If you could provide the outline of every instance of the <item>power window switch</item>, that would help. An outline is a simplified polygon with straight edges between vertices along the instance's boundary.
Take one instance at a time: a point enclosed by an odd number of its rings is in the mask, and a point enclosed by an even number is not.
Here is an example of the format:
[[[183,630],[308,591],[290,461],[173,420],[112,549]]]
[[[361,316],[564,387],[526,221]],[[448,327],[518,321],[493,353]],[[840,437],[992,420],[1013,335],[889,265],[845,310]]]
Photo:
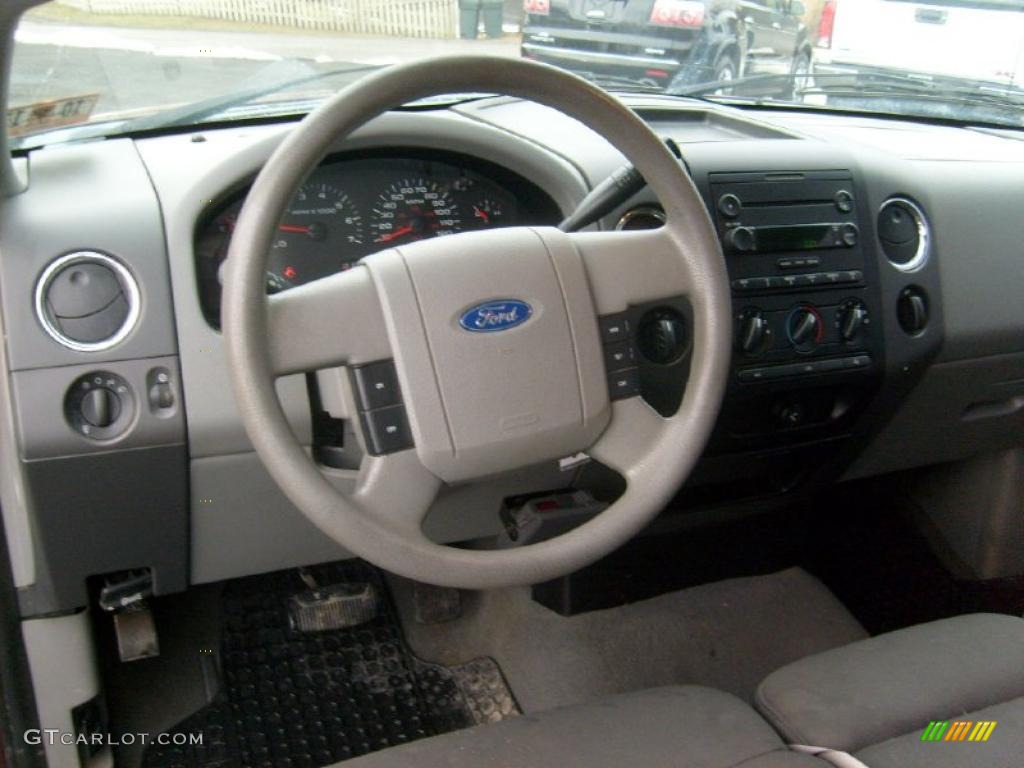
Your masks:
[[[365,438],[368,452],[373,455],[384,455],[411,448],[414,445],[404,405],[393,406],[360,413]]]
[[[394,364],[391,360],[383,360],[353,368],[353,377],[360,410],[374,410],[400,404],[401,399],[396,370]]]
[[[640,394],[640,385],[638,369],[633,368],[610,373],[608,379],[609,398],[614,401],[624,399],[636,396]]]

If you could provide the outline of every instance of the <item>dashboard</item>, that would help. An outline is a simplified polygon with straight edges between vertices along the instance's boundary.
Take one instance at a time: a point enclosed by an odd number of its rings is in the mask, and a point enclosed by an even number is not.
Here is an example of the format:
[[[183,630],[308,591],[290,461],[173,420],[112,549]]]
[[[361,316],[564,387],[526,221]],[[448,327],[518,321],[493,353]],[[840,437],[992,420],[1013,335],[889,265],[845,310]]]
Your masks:
[[[942,462],[1021,443],[1024,432],[1024,275],[1017,221],[1024,198],[1024,144],[1015,135],[878,118],[740,109],[651,96],[628,102],[659,134],[675,140],[720,238],[732,285],[734,350],[729,386],[712,443],[681,497],[681,507],[713,511],[739,503],[784,503],[820,484]],[[130,568],[151,568],[157,595],[216,580],[345,557],[281,493],[254,453],[235,407],[218,323],[222,266],[246,189],[293,125],[269,123],[53,146],[18,160],[27,190],[0,201],[0,318],[3,324],[0,447],[7,446],[3,513],[23,616],[73,610],[87,603],[86,579]],[[514,99],[494,98],[446,108],[388,113],[334,148],[289,203],[268,261],[267,291],[280,291],[344,269],[377,249],[461,231],[511,225],[554,225],[624,162],[622,156],[594,133],[558,112]],[[317,455],[330,482],[350,491],[358,481],[363,442],[342,371],[285,376],[277,382],[279,401],[297,437]],[[469,486],[446,487],[424,526],[436,541],[463,541],[498,532],[504,499],[569,487],[596,467],[567,471],[553,462]],[[686,307],[635,307],[641,394],[670,411],[687,379]],[[657,226],[659,201],[645,189],[595,226]]]
[[[347,269],[372,252],[427,238],[498,227],[529,224],[555,225],[559,218],[558,208],[545,192],[510,171],[487,162],[454,153],[393,152],[330,157],[298,189],[283,216],[268,259],[267,286],[271,294]],[[197,230],[195,250],[198,287],[205,317],[212,325],[219,326],[222,272],[232,231],[244,201],[245,189],[219,201],[212,217],[204,218]]]

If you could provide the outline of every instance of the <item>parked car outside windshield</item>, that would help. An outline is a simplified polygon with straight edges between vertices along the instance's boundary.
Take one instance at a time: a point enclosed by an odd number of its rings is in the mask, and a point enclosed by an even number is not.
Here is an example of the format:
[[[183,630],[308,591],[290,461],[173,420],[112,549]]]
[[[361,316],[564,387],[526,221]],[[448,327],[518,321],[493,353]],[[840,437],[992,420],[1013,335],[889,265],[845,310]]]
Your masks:
[[[1024,46],[1024,0],[937,0],[927,3],[892,0],[429,0],[278,0],[53,0],[25,12],[16,33],[7,124],[15,149],[80,139],[243,120],[300,117],[342,87],[379,68],[445,54],[475,54],[532,59],[572,71],[615,93],[649,92],[735,104],[925,117],[996,126],[1024,127],[1024,92],[1020,87]],[[438,102],[481,97],[477,94],[455,94]]]
[[[729,81],[752,73],[807,73],[811,63],[812,43],[804,19],[808,9],[798,0],[526,0],[522,48],[524,56],[612,82],[675,90],[690,84]]]

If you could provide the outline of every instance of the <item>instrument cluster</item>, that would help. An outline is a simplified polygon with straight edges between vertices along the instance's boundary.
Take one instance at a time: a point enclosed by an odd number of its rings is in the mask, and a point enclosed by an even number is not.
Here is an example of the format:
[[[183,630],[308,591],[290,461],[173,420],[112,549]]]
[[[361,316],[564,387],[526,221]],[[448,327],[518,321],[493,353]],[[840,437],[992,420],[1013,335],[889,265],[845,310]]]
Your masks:
[[[438,160],[434,152],[430,158],[413,155],[393,156],[368,156],[329,160],[315,170],[296,192],[282,218],[268,258],[267,291],[272,294],[349,268],[362,258],[377,251],[424,239],[467,231],[518,225],[554,225],[561,216],[556,206],[542,190],[503,169],[484,162],[453,156]],[[224,201],[213,216],[201,222],[196,236],[195,251],[201,301],[205,315],[214,327],[219,325],[221,281],[231,235],[244,200],[244,191]]]

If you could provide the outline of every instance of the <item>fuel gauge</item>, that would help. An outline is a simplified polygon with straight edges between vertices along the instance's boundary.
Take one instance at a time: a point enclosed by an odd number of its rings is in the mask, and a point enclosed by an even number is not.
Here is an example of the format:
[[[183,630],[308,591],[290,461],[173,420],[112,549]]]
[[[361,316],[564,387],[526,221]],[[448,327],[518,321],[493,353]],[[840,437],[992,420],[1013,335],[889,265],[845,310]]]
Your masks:
[[[477,228],[489,228],[503,225],[505,217],[505,208],[499,203],[490,198],[482,198],[473,204],[471,208],[472,217]]]

